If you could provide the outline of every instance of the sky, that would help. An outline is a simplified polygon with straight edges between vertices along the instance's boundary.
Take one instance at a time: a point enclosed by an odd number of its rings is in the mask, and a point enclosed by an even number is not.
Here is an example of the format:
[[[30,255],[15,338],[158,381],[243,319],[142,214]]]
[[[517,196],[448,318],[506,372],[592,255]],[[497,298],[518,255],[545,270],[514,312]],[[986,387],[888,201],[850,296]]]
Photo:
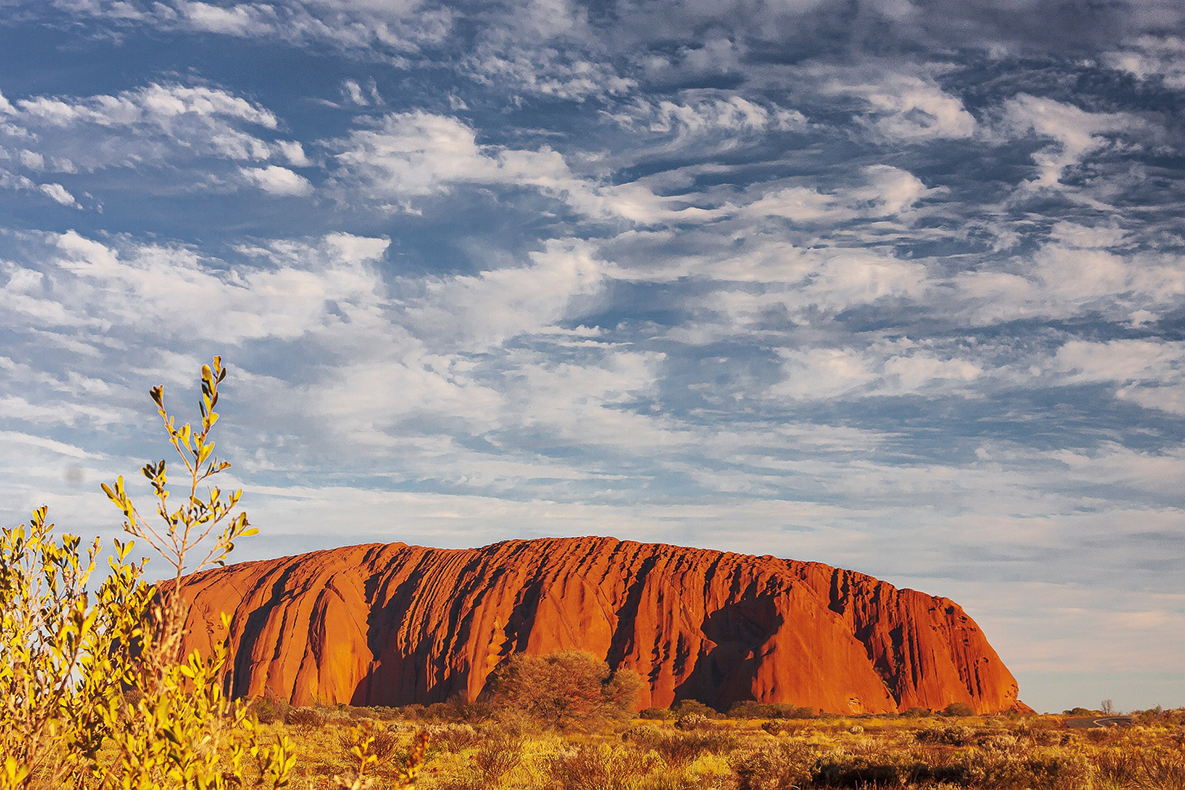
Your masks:
[[[672,0],[465,2],[426,0],[0,0],[0,524],[15,525],[42,503],[64,531],[114,538],[121,519],[98,489],[119,474],[145,499],[139,466],[168,453],[147,389],[164,383],[169,407],[193,419],[199,367],[219,353],[229,368],[217,438],[258,536],[241,542],[234,557],[252,559],[371,541],[458,547],[543,535],[607,535],[825,562],[959,601],[979,623],[1037,710],[1058,711],[1111,698],[1118,710],[1185,704],[1185,5],[1167,0],[846,0]]]

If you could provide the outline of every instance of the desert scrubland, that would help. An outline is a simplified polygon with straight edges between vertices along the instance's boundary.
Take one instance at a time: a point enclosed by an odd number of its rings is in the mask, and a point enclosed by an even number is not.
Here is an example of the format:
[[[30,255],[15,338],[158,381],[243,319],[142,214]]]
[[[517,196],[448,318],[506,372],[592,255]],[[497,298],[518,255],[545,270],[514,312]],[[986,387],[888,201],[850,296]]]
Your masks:
[[[373,737],[370,749],[376,759],[366,770],[375,788],[402,787],[399,779],[419,738],[427,736],[416,788],[451,790],[490,788],[554,790],[674,790],[678,789],[785,790],[796,788],[978,788],[985,790],[1118,790],[1123,787],[1174,790],[1185,787],[1185,709],[1139,712],[1130,727],[1069,729],[1063,716],[961,716],[919,711],[893,716],[848,717],[812,714],[786,706],[739,705],[727,716],[694,704],[644,711],[642,717],[616,722],[607,719],[577,727],[549,728],[530,718],[480,705],[443,704],[426,708],[286,707],[260,700],[256,711],[274,722],[263,727],[287,734],[296,746],[291,788],[334,788],[334,777],[353,777],[359,758],[350,752],[359,738]]]

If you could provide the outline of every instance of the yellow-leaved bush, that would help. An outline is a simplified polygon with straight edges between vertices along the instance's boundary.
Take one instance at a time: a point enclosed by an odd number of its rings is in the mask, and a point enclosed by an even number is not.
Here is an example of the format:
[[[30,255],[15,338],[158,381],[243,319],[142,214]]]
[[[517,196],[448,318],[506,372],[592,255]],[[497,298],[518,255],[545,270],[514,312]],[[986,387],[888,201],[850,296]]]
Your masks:
[[[55,534],[44,507],[34,512],[29,523],[0,531],[0,756],[0,790],[65,787],[101,790],[216,789],[231,787],[285,788],[295,760],[290,743],[281,735],[264,744],[257,724],[244,701],[228,699],[223,692],[226,649],[219,645],[212,656],[180,655],[186,611],[182,590],[184,574],[223,562],[238,539],[255,533],[237,507],[241,491],[225,495],[216,486],[200,493],[198,486],[230,466],[216,457],[210,433],[217,420],[218,389],[227,372],[217,358],[202,369],[201,425],[178,425],[164,407],[162,387],[152,388],[152,398],[185,472],[180,504],[171,510],[165,461],[147,464],[143,470],[155,493],[155,519],[146,519],[126,493],[122,478],[102,488],[124,515],[124,531],[149,545],[169,566],[172,578],[153,586],[144,580],[144,563],[129,559],[134,543],[115,541],[104,579],[92,593],[87,586],[96,576],[101,548],[98,539],[83,551],[78,536]]]

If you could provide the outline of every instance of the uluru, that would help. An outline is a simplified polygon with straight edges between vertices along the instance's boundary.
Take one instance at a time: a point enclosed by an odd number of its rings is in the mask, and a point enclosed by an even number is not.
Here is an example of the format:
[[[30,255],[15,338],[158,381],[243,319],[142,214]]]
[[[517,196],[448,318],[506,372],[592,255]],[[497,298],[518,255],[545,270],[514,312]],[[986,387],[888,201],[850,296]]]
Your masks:
[[[186,578],[183,594],[188,601],[187,649],[210,650],[215,640],[227,639],[231,656],[228,691],[237,696],[273,695],[296,704],[312,703],[395,706],[442,701],[459,694],[476,700],[501,662],[516,651],[541,655],[577,647],[604,659],[612,669],[634,669],[646,682],[638,705],[666,707],[681,699],[695,699],[723,710],[737,701],[782,702],[842,714],[896,712],[918,706],[937,710],[958,701],[986,714],[1018,708],[1018,685],[974,621],[952,600],[890,585],[867,575],[812,562],[592,537],[510,540],[475,549],[426,548],[399,543],[358,545],[205,571]],[[229,635],[221,626],[221,612],[231,615]]]

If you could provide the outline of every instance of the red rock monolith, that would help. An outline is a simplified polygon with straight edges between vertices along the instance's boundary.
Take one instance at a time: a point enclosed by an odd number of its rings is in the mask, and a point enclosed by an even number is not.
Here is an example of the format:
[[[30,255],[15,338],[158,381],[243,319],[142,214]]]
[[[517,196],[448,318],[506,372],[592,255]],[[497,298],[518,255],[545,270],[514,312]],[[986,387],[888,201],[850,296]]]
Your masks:
[[[226,567],[189,576],[184,588],[189,605],[187,647],[209,651],[215,639],[228,638],[233,667],[229,691],[238,696],[273,695],[299,705],[316,702],[392,706],[443,701],[459,693],[476,699],[501,661],[516,651],[540,654],[577,647],[603,658],[611,668],[632,668],[648,681],[640,706],[664,706],[689,697],[723,709],[738,701],[783,702],[837,713],[892,712],[916,706],[939,710],[953,702],[969,703],[978,713],[1016,709],[1018,685],[973,620],[952,600],[890,585],[869,576],[816,563],[592,537],[506,541],[478,549],[438,549],[395,544],[354,546]],[[229,635],[219,625],[222,611],[232,615]]]

